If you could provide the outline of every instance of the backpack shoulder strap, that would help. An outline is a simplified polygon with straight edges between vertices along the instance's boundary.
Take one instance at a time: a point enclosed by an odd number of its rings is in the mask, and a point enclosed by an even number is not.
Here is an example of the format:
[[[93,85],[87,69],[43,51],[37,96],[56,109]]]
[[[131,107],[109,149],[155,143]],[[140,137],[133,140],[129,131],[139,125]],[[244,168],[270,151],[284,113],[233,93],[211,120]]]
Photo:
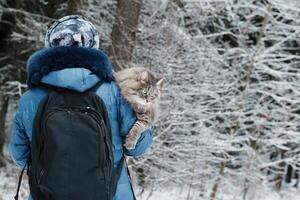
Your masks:
[[[136,200],[136,198],[132,183],[130,172],[128,168],[128,166],[124,153],[123,153],[122,157],[118,165],[116,173],[114,178],[112,182],[113,194],[117,193],[116,192],[118,182],[121,175],[122,170],[124,163],[126,163],[125,167],[126,167],[127,172],[130,185],[134,199],[135,200]]]
[[[130,184],[132,192],[134,199],[135,200],[136,200],[136,196],[134,190],[132,182],[132,179],[131,174],[129,170],[127,161],[128,160],[124,159],[125,161],[127,172]],[[124,158],[124,155],[123,156]]]
[[[41,84],[40,82],[39,87],[47,91],[48,92],[54,91],[59,92],[61,92],[67,90],[69,89],[57,87],[42,83]],[[96,92],[99,87],[106,81],[102,80],[101,80],[89,89],[88,88],[87,92]]]
[[[24,166],[23,167],[19,176],[17,188],[16,195],[14,196],[14,200],[18,200],[19,198],[19,193],[22,181],[23,175],[24,172],[26,167],[27,167],[27,176],[29,173],[29,169],[31,162],[31,154],[30,156],[29,154],[28,159]]]
[[[119,179],[121,175],[122,169],[125,161],[125,157],[124,154],[123,154],[119,163],[116,170],[115,175],[114,175],[112,180],[111,183],[111,190],[112,190],[111,194],[114,196],[116,192]]]
[[[100,81],[93,86],[89,89],[88,88],[87,92],[91,92],[95,93],[98,89],[99,87],[100,89],[100,86],[106,81],[102,80]]]
[[[39,86],[41,88],[47,91],[48,92],[55,92],[53,91],[57,92],[61,92],[67,90],[64,88],[62,88],[49,85],[44,83],[40,83]]]

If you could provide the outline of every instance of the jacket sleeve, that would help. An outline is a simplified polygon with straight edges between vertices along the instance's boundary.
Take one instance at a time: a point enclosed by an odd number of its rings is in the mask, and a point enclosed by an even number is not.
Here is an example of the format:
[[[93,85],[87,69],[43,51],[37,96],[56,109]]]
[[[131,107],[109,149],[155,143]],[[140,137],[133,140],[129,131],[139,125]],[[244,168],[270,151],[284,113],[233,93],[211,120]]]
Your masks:
[[[137,120],[136,115],[132,108],[131,107],[122,97],[118,91],[119,116],[120,135],[125,137],[129,132],[131,128]],[[152,134],[152,130],[150,128],[142,132],[140,137],[136,145],[135,149],[129,150],[128,151],[125,147],[124,150],[125,154],[129,156],[142,156],[151,145],[153,140]]]
[[[22,121],[22,110],[21,99],[20,102],[19,107],[15,115],[12,127],[11,132],[10,138],[8,146],[10,154],[10,155],[13,160],[18,166],[23,167],[27,162],[30,151],[30,141],[25,131],[25,128]]]

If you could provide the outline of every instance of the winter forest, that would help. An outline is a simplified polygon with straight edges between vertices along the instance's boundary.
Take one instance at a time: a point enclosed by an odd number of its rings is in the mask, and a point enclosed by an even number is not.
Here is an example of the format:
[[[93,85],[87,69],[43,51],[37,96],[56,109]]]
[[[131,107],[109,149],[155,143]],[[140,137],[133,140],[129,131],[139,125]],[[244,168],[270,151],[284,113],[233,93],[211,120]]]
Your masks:
[[[33,52],[43,47],[43,38],[49,25],[57,19],[70,14],[82,14],[95,24],[100,34],[100,46],[109,56],[116,71],[127,67],[127,63],[132,62],[163,74],[164,78],[159,118],[154,127],[154,141],[152,147],[144,156],[128,159],[138,200],[300,200],[300,11],[300,1],[294,0],[120,0],[0,0],[0,200],[13,199],[20,170],[13,163],[8,154],[7,147],[11,125],[20,97],[27,89],[25,65],[28,58]],[[22,184],[21,199],[28,199],[28,187],[25,179]]]

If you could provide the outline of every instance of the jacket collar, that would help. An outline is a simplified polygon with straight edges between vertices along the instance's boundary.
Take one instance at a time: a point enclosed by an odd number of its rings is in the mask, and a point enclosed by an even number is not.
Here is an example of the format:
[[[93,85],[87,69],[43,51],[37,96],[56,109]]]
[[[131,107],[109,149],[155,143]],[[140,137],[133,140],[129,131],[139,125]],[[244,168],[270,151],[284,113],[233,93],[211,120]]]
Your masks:
[[[39,85],[41,79],[50,72],[59,70],[67,68],[84,68],[88,69],[95,74],[101,79],[105,80],[109,82],[113,80],[112,70],[112,66],[110,61],[107,55],[103,52],[97,49],[89,48],[60,46],[62,47],[45,48],[40,50],[36,52],[28,59],[26,68],[27,72],[27,82],[29,89]]]

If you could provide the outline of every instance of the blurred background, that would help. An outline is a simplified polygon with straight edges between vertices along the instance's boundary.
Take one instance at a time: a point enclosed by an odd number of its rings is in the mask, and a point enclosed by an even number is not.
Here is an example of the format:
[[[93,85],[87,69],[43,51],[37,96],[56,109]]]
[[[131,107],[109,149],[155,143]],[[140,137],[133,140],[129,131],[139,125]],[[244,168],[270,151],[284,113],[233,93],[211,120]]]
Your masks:
[[[126,0],[0,0],[0,200],[11,200],[15,192],[17,177],[20,170],[15,167],[9,158],[6,145],[9,140],[10,128],[19,97],[26,91],[26,76],[25,67],[28,57],[35,51],[43,47],[43,38],[48,26],[57,19],[70,14],[82,14],[95,24],[100,34],[100,46],[110,57],[116,71],[126,67],[126,63],[133,62],[163,74],[165,79],[161,102],[160,117],[154,128],[154,144],[144,157],[130,159],[130,168],[134,177],[134,185],[138,199],[151,200],[299,200],[300,150],[300,1],[294,0]],[[28,190],[25,180],[21,191],[22,199],[27,199]]]

